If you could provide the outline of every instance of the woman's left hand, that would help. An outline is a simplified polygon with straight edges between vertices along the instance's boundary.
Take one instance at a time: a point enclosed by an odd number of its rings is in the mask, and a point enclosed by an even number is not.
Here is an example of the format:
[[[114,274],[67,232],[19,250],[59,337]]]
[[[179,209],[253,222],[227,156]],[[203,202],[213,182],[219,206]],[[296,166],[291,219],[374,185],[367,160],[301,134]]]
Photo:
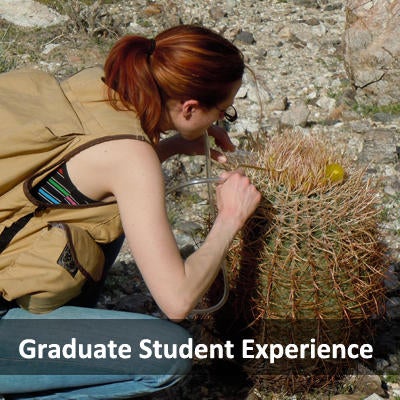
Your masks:
[[[218,126],[214,125],[209,127],[207,131],[209,136],[214,138],[216,144],[221,151],[211,148],[210,151],[211,158],[217,161],[222,163],[226,162],[226,158],[222,152],[230,152],[235,150],[235,145],[231,141],[226,131],[222,128]],[[182,146],[182,154],[191,155],[205,155],[205,138],[206,137],[202,136],[197,139],[189,141],[182,138],[183,141]]]
[[[161,162],[162,162],[173,155],[178,154],[191,155],[189,156],[198,155],[205,155],[205,136],[202,136],[194,140],[187,140],[178,134],[161,141],[157,147],[157,152]],[[215,142],[221,151],[214,149],[210,149],[211,158],[222,163],[226,162],[226,158],[222,152],[230,152],[235,150],[235,146],[231,141],[226,131],[221,127],[213,125],[214,126],[209,127],[207,131],[209,136],[214,138]]]
[[[207,131],[209,136],[214,137],[216,145],[224,152],[231,152],[235,151],[236,147],[235,146],[230,139],[226,131],[222,128],[216,125],[212,125]],[[221,162],[226,162],[226,157],[220,152],[214,149],[210,149],[211,157],[215,160]]]

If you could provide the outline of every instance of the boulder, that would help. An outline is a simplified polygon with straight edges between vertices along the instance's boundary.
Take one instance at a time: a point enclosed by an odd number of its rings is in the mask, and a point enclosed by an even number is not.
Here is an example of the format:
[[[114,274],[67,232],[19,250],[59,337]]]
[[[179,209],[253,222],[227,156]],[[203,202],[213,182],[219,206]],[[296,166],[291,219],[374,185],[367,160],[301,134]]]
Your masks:
[[[32,0],[0,0],[0,17],[13,24],[24,27],[46,27],[65,22],[68,18],[65,16],[59,14],[51,8],[47,7],[39,2]]]
[[[399,103],[400,97],[400,2],[396,0],[388,0],[384,1],[376,0],[347,0],[346,9],[346,22],[344,39],[344,58],[345,66],[349,79],[357,90],[357,101],[364,104],[383,105]]]

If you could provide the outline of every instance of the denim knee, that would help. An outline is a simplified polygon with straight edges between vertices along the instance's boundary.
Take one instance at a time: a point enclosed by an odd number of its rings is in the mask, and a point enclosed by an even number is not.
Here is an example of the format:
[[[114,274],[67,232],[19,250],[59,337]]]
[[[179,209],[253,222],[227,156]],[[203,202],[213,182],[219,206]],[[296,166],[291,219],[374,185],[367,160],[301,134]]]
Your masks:
[[[178,357],[174,359],[170,359],[170,367],[164,374],[145,376],[146,385],[156,388],[163,388],[171,386],[178,382],[188,374],[192,367],[192,358]],[[166,331],[165,339],[165,343],[176,345],[187,344],[192,337],[186,329],[176,324],[171,324]]]

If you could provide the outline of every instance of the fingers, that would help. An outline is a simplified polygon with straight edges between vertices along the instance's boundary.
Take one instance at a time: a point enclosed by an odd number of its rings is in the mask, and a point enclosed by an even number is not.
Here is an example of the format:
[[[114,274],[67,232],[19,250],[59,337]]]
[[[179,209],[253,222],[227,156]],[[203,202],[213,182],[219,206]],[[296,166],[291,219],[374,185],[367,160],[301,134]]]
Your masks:
[[[236,225],[241,227],[252,213],[254,212],[261,200],[261,194],[246,175],[243,174],[243,171],[238,170],[236,171],[225,172],[220,175],[221,182],[217,187],[217,204],[220,215],[228,220],[233,221]]]
[[[224,155],[220,152],[214,149],[210,149],[210,154],[212,159],[221,163],[225,163],[227,160],[226,156]]]
[[[222,181],[226,181],[230,177],[233,175],[238,174],[242,176],[245,176],[244,170],[240,168],[237,169],[232,171],[226,171],[222,172],[220,176],[221,180]]]

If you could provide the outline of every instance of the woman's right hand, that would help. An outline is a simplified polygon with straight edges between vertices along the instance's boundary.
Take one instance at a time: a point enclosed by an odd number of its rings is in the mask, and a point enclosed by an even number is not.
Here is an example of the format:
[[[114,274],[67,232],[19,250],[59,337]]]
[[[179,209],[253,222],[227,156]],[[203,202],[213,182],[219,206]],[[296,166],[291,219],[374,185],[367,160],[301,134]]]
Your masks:
[[[261,199],[261,194],[251,182],[249,178],[240,170],[228,172],[222,173],[220,177],[223,182],[216,187],[217,199],[218,217],[223,219],[224,222],[234,223],[236,230],[239,230],[257,207]]]

